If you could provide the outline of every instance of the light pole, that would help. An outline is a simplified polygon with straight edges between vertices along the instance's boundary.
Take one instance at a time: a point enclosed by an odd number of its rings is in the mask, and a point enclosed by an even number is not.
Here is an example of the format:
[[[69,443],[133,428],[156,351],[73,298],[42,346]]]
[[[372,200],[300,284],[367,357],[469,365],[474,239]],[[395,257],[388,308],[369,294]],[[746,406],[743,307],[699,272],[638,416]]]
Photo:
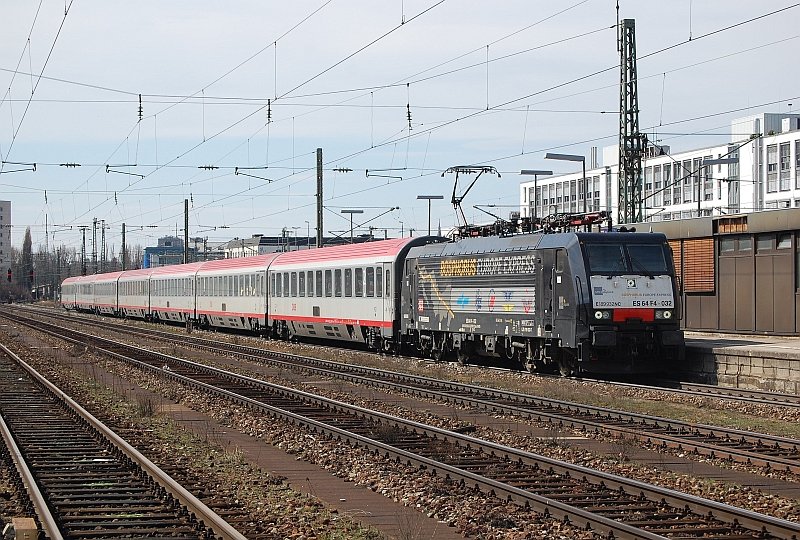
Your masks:
[[[305,220],[305,222],[307,226],[307,249],[310,249],[310,222],[307,220]]]
[[[534,201],[532,217],[532,222],[535,222],[538,217],[538,202],[536,199],[536,193],[538,185],[537,181],[538,179],[538,175],[552,175],[554,171],[548,170],[521,170],[520,173],[522,175],[534,175]]]
[[[418,195],[417,198],[419,200],[428,200],[428,237],[431,233],[431,200],[442,200],[444,196],[440,195]]]
[[[729,158],[720,158],[704,159],[701,164],[700,169],[705,169],[707,176],[708,172],[707,167],[715,165],[726,165],[738,163],[739,159],[735,157]],[[701,186],[703,183],[704,178],[702,176],[698,178],[698,190],[697,188],[698,209],[697,207],[698,217],[701,217],[701,202],[702,198],[701,193]]]
[[[350,218],[350,243],[353,244],[353,214],[362,214],[365,212],[360,209],[346,209],[341,211],[342,214],[349,214]]]
[[[582,183],[583,205],[583,214],[587,213],[587,193],[585,165],[585,156],[581,155],[547,153],[544,159],[550,159],[557,160],[578,162],[579,160],[582,164]]]

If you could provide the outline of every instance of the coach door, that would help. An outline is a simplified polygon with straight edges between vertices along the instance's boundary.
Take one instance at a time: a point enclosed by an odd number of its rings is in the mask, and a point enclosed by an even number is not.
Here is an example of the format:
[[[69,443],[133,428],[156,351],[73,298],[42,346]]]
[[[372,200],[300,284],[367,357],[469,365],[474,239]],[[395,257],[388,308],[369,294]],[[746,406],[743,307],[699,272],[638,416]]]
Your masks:
[[[382,263],[382,284],[383,290],[382,301],[383,307],[382,320],[386,322],[390,322],[394,321],[394,289],[392,281],[392,263]],[[384,326],[384,334],[391,334],[392,330],[392,326],[388,327]],[[375,286],[379,286],[377,282]]]

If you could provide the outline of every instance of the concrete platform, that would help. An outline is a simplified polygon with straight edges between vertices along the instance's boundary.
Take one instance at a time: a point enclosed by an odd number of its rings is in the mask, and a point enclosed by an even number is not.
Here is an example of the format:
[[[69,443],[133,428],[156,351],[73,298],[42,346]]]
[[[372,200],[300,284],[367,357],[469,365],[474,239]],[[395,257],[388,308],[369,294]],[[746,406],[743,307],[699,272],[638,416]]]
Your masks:
[[[741,388],[769,390],[787,393],[800,394],[800,338],[794,337],[746,335],[686,332],[686,357],[679,367],[680,371],[687,376],[697,381]]]

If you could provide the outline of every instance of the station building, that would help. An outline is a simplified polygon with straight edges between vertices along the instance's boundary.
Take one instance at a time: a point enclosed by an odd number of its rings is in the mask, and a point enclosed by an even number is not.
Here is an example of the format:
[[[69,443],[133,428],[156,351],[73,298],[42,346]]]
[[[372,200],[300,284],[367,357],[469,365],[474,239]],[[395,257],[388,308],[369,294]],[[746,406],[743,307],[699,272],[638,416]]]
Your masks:
[[[642,164],[643,216],[645,222],[655,222],[743,213],[763,210],[800,207],[800,114],[760,113],[731,121],[731,139],[730,143],[674,153],[668,146],[648,145]],[[582,170],[570,174],[532,179],[528,178],[520,184],[520,217],[541,217],[555,213],[578,213],[584,210],[584,193]],[[618,145],[603,148],[601,157],[594,148],[586,161],[586,211],[607,210],[617,217],[618,203]],[[736,157],[737,163],[717,165],[704,165],[705,160]]]

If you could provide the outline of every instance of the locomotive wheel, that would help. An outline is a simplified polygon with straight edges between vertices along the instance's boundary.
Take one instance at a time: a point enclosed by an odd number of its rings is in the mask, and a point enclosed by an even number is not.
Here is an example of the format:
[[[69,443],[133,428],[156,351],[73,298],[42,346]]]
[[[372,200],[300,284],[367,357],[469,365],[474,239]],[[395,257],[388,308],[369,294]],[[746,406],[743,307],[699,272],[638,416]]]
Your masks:
[[[464,366],[468,364],[473,352],[473,347],[471,341],[462,341],[460,347],[456,351],[456,359],[459,365]]]
[[[570,355],[563,355],[563,354],[558,357],[557,362],[559,372],[561,376],[565,377],[569,377],[577,374],[577,363],[575,358]]]

